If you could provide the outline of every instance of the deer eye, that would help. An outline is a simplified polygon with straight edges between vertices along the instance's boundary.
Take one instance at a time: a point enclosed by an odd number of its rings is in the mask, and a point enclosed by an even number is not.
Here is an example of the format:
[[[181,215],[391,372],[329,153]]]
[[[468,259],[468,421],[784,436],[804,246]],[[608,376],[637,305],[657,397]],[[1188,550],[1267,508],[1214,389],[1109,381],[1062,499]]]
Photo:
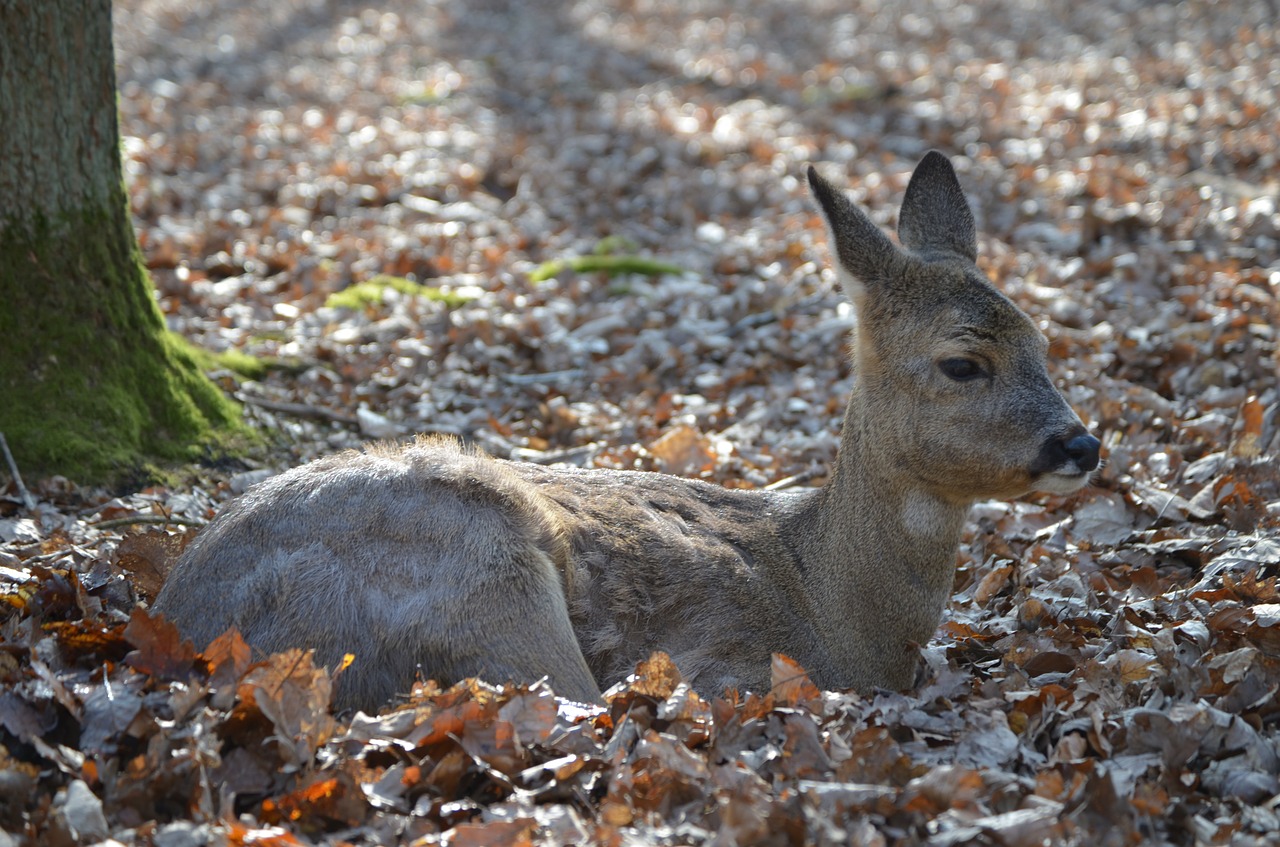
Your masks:
[[[957,382],[964,382],[979,378],[985,375],[985,371],[982,365],[976,360],[965,358],[949,358],[938,361],[938,366],[944,375]]]

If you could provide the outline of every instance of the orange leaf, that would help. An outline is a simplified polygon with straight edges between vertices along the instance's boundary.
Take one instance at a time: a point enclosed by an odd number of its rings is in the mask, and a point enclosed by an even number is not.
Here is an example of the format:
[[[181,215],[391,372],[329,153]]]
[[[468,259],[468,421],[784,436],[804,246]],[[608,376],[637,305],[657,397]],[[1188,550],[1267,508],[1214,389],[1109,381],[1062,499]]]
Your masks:
[[[637,664],[633,679],[629,686],[631,691],[663,700],[670,697],[683,678],[671,659],[666,653],[655,652],[647,659]]]
[[[285,830],[277,828],[250,827],[238,822],[232,822],[228,827],[227,835],[229,847],[300,847],[303,843],[290,833]]]
[[[994,568],[984,576],[975,591],[974,600],[979,606],[986,606],[992,598],[996,596],[1008,583],[1009,579],[1013,572],[1013,567],[1007,563],[1002,566]]]
[[[176,678],[185,676],[190,670],[197,653],[192,643],[183,639],[176,627],[161,616],[153,616],[140,606],[135,606],[124,632],[125,641],[137,648],[125,657],[125,662],[141,672],[164,678]]]
[[[1252,395],[1245,402],[1241,408],[1240,415],[1242,426],[1230,449],[1234,455],[1249,458],[1256,458],[1260,453],[1259,439],[1263,430],[1264,409],[1262,403],[1256,395]]]
[[[487,847],[497,844],[519,847],[533,844],[532,837],[537,827],[533,818],[522,817],[509,820],[496,820],[484,822],[466,822],[455,827],[447,842],[452,847]]]
[[[252,663],[251,650],[236,627],[232,627],[212,642],[201,654],[208,664],[210,676],[225,684],[234,684],[247,672]]]
[[[821,691],[813,684],[805,670],[798,663],[781,653],[773,653],[771,663],[771,691],[782,705],[793,706],[811,703],[821,698]]]
[[[658,462],[660,469],[664,472],[682,476],[694,476],[713,468],[716,455],[708,439],[695,428],[687,425],[680,425],[670,430],[650,445],[650,451]]]
[[[369,810],[362,793],[355,788],[353,779],[349,773],[343,772],[337,776],[320,779],[280,797],[264,800],[262,804],[263,819],[270,823],[312,821],[317,817],[338,822],[346,826],[355,826],[363,821]]]

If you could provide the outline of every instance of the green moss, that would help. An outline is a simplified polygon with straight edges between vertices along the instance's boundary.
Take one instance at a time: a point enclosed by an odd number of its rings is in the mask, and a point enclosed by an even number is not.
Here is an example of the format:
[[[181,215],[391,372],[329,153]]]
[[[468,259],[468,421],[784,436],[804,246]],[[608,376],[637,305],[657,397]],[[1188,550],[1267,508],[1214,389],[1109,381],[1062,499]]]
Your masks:
[[[395,102],[401,106],[414,105],[423,106],[436,105],[443,102],[449,98],[452,92],[448,87],[436,85],[421,85],[398,95]]]
[[[199,356],[184,340],[168,332],[156,305],[123,207],[120,214],[92,213],[55,222],[41,221],[30,231],[0,225],[0,313],[0,425],[24,474],[62,474],[81,482],[119,483],[161,463],[189,461],[244,448],[254,440],[238,409],[201,371]]]
[[[804,88],[801,95],[805,103],[811,105],[826,105],[857,102],[882,98],[886,96],[888,92],[875,86],[863,84],[846,83],[842,80],[839,84],[811,85]]]
[[[609,277],[630,274],[649,276],[680,275],[688,273],[686,269],[670,263],[634,255],[639,246],[622,236],[612,235],[601,239],[595,246],[591,254],[547,261],[541,264],[529,274],[530,280],[536,284],[558,276],[566,271],[572,271],[579,274],[596,272],[603,273]]]
[[[256,356],[234,348],[216,354],[193,346],[191,350],[200,369],[205,372],[229,371],[247,379],[259,380],[271,372],[294,374],[302,373],[310,366],[298,357],[283,358],[272,356]]]
[[[272,363],[268,360],[250,355],[236,349],[230,349],[212,356],[213,364],[231,371],[249,379],[258,380],[265,376],[272,368]]]
[[[337,308],[360,309],[383,304],[387,290],[394,290],[406,296],[416,296],[444,304],[451,309],[469,302],[475,298],[436,287],[420,285],[405,278],[388,275],[378,275],[362,283],[356,284],[329,296],[326,301],[326,306]]]
[[[267,329],[256,332],[249,336],[249,342],[287,342],[291,338],[290,333],[283,330],[275,330]]]
[[[592,253],[597,256],[622,254],[633,255],[639,250],[639,245],[625,236],[611,235],[600,239],[593,248]]]
[[[555,277],[568,270],[578,273],[602,272],[609,276],[628,274],[636,274],[648,276],[682,275],[688,272],[685,268],[666,262],[632,255],[601,255],[593,254],[545,262],[529,274],[529,279],[534,282],[541,282]]]

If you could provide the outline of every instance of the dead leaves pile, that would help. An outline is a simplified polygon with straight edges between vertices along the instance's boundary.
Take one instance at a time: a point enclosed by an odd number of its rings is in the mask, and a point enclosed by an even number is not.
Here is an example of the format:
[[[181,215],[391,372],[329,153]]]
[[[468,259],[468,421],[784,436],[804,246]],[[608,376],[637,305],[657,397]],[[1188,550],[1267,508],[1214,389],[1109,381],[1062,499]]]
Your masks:
[[[165,622],[135,605],[130,580],[178,547],[162,530],[131,536],[105,561],[60,536],[25,548],[27,580],[8,567],[0,636],[0,824],[11,844],[72,845],[102,842],[145,845],[248,844],[938,844],[1140,843],[1160,839],[1261,844],[1279,828],[1280,545],[1266,533],[1238,533],[1185,522],[1136,531],[1127,515],[1147,507],[1145,497],[1083,501],[1069,517],[1028,505],[982,505],[948,621],[926,655],[933,678],[916,692],[821,693],[786,657],[775,656],[772,692],[705,700],[690,690],[668,658],[658,653],[608,694],[608,708],[559,701],[545,686],[496,688],[474,681],[446,690],[422,682],[405,702],[379,716],[335,717],[328,708],[332,676],[300,651],[256,657],[234,631],[198,654]]]

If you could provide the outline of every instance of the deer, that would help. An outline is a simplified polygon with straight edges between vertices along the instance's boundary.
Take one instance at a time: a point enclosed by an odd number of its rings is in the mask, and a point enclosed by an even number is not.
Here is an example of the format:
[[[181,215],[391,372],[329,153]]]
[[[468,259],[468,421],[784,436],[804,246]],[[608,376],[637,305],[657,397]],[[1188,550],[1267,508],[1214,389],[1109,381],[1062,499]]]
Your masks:
[[[328,667],[356,657],[335,681],[333,708],[377,710],[425,676],[447,684],[475,676],[495,684],[545,682],[562,698],[592,703],[655,651],[666,651],[689,686],[705,696],[770,689],[772,654],[786,654],[823,690],[906,690],[919,683],[920,652],[937,630],[952,588],[963,527],[973,502],[1041,491],[1064,496],[1082,489],[1099,465],[1099,445],[1049,378],[1046,336],[978,267],[975,221],[950,160],[931,150],[916,164],[900,207],[897,244],[842,192],[810,166],[807,180],[825,222],[837,278],[857,314],[850,345],[854,376],[837,452],[825,485],[791,490],[737,489],[648,471],[549,466],[493,458],[450,437],[420,436],[410,444],[377,444],[312,461],[259,483],[223,508],[179,557],[152,606],[200,648],[234,626],[257,652],[307,648]]]

